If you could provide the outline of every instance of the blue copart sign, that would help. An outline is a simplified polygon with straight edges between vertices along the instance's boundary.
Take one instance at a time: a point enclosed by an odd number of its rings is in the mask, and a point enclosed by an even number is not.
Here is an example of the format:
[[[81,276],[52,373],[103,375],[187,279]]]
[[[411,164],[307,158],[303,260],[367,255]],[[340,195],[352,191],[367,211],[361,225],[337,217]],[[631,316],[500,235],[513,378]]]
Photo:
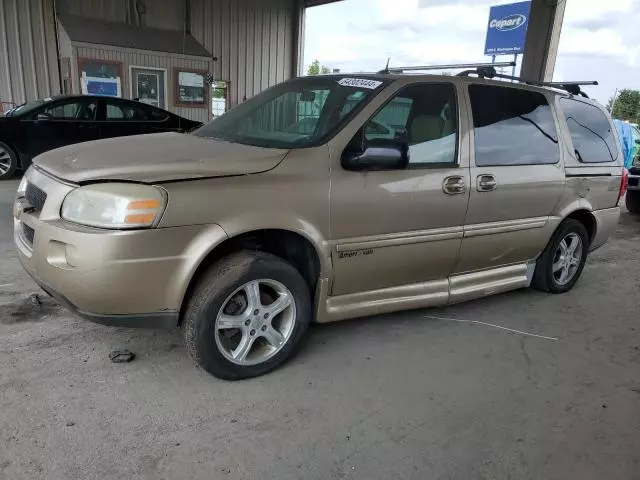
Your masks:
[[[531,3],[530,1],[522,2],[491,7],[487,29],[485,48],[485,55],[506,55],[523,53]]]

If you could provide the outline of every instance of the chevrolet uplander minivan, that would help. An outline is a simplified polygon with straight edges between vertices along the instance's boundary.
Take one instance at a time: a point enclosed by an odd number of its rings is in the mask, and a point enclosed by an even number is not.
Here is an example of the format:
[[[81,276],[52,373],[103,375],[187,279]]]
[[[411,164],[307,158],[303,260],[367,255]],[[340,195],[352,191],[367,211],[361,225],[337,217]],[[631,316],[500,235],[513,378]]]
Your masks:
[[[116,326],[181,327],[194,362],[218,378],[237,379],[263,374],[278,367],[299,348],[310,324],[401,310],[446,305],[527,286],[552,293],[565,293],[577,283],[590,251],[603,245],[613,232],[619,216],[618,203],[626,185],[621,152],[610,117],[598,103],[563,90],[464,76],[375,74],[319,76],[293,79],[265,91],[190,134],[167,133],[96,141],[57,149],[36,157],[19,186],[14,212],[15,240],[23,266],[43,289],[84,319]]]

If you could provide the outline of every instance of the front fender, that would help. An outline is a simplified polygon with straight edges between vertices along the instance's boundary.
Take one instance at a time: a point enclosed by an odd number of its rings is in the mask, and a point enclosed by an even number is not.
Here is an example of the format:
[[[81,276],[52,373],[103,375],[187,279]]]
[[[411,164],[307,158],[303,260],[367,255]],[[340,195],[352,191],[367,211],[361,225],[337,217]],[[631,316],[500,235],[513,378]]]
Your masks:
[[[321,271],[319,276],[324,277],[328,276],[332,269],[331,262],[331,252],[329,243],[318,229],[310,222],[300,217],[294,217],[287,215],[274,212],[270,213],[261,212],[259,213],[247,213],[223,220],[219,223],[230,239],[242,234],[263,230],[281,230],[296,233],[307,239],[314,247],[319,258]]]

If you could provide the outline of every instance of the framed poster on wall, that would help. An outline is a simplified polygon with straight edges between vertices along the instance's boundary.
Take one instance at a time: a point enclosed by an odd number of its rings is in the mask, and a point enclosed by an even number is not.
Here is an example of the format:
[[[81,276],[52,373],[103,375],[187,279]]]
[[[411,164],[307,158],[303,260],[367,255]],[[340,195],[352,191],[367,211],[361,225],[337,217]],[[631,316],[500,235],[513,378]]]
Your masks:
[[[176,68],[174,71],[175,95],[174,102],[176,106],[202,108],[206,108],[208,83],[206,79],[207,71],[202,71]]]
[[[122,73],[122,62],[103,60],[84,58],[78,58],[78,66],[80,73],[80,82],[82,94],[99,95],[115,97],[122,97],[121,85]]]

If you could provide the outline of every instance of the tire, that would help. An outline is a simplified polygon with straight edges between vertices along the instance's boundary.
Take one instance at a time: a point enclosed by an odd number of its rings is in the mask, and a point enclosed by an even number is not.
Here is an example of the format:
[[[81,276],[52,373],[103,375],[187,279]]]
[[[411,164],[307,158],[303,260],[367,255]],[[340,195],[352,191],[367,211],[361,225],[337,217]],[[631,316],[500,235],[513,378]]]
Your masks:
[[[635,214],[640,214],[640,191],[627,191],[625,201],[626,207],[629,212]]]
[[[198,281],[189,298],[183,316],[182,326],[189,355],[197,365],[218,378],[226,380],[235,380],[259,376],[274,370],[297,353],[302,344],[312,317],[310,289],[301,274],[290,264],[278,257],[264,252],[242,251],[223,258],[208,269]],[[280,313],[276,313],[274,298],[281,302],[280,306],[290,302]],[[257,283],[259,294],[257,298],[254,288]],[[258,304],[249,297],[260,299]],[[267,319],[269,312],[274,312],[273,316]],[[251,344],[246,348],[240,347]]]
[[[6,180],[12,178],[18,166],[18,159],[17,155],[13,149],[8,145],[4,143],[0,142],[0,180]]]
[[[582,223],[574,219],[566,219],[559,226],[537,261],[532,283],[532,287],[537,290],[557,294],[567,292],[572,289],[579,279],[585,264],[588,253],[590,241],[588,232]],[[569,260],[567,255],[560,255],[561,243],[565,241],[564,245],[570,247],[574,244],[569,242],[569,238],[572,241],[579,238],[580,258],[577,263],[572,255],[573,261]],[[565,265],[572,263],[567,268],[571,278],[563,278],[563,270],[554,271],[554,265],[560,265],[564,256]]]

